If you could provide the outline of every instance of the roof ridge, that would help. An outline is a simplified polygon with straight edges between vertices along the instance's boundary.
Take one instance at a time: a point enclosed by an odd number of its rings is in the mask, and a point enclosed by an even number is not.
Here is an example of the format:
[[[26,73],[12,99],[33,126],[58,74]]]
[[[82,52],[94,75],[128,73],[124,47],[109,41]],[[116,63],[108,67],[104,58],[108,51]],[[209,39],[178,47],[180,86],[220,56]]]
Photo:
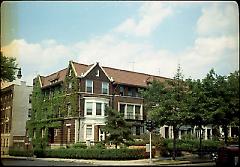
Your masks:
[[[108,68],[112,69],[117,70],[128,72],[135,73],[142,74],[146,75],[150,77],[153,76],[153,77],[157,77],[169,79],[171,78],[160,76],[149,74],[148,74],[141,72],[136,72],[122,69],[119,69],[111,67],[107,67],[101,66],[104,68]]]
[[[67,69],[69,68],[67,67],[63,69],[62,69],[51,74],[46,76],[41,76],[45,78],[46,78],[50,76],[58,73]]]
[[[85,64],[76,62],[74,61],[71,62],[79,65],[90,66],[90,65]],[[93,65],[92,63],[91,65]]]

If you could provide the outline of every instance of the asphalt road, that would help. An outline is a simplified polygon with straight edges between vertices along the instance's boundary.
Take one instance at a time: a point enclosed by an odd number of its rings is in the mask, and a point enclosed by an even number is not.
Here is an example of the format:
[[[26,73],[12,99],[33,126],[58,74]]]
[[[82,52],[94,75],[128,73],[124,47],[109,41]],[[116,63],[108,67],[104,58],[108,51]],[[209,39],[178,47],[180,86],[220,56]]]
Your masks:
[[[6,166],[93,166],[92,164],[76,162],[72,162],[56,161],[47,161],[35,159],[36,160],[28,160],[6,159],[1,159],[3,165]]]

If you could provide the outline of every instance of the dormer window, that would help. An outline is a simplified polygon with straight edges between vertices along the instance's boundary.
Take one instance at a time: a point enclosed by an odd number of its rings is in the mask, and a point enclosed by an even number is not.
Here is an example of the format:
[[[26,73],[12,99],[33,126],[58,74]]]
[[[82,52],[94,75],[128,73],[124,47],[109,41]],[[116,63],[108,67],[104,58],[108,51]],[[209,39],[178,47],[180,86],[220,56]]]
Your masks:
[[[120,86],[120,96],[124,96],[124,87],[122,86]]]
[[[96,76],[99,77],[99,70],[96,70]]]

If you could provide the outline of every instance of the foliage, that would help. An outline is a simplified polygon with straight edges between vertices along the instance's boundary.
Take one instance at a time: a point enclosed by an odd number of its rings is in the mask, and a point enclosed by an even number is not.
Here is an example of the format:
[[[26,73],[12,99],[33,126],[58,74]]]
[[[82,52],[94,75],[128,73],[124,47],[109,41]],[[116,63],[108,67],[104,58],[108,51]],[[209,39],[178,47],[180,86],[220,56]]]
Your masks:
[[[36,134],[36,138],[32,140],[33,146],[39,149],[45,149],[48,144],[48,132],[49,128],[59,128],[63,125],[64,118],[71,116],[76,117],[74,116],[79,116],[78,103],[78,97],[77,93],[79,89],[78,79],[73,75],[66,75],[65,81],[52,84],[51,87],[41,87],[41,77],[37,76],[34,80],[33,86],[32,101],[32,114],[31,119],[27,123],[27,128],[29,133],[29,137],[33,138],[33,130]],[[45,129],[45,135],[43,140],[41,134],[41,129]],[[68,114],[68,105],[71,105],[71,110]],[[72,88],[69,88],[68,85],[71,81],[72,84]],[[71,65],[69,65],[69,69],[71,69]]]
[[[168,80],[163,83],[159,82],[160,81],[153,80],[152,84],[148,86],[146,90],[142,93],[142,97],[143,95],[145,103],[144,105],[147,110],[148,110],[149,114],[148,116],[152,119],[155,120],[157,124],[161,126],[166,125],[173,126],[174,142],[175,143],[176,143],[177,133],[178,135],[178,129],[185,123],[184,121],[188,119],[189,115],[187,112],[187,102],[186,104],[187,88],[188,88],[186,84],[183,80],[183,77],[180,66],[178,66],[177,71],[175,75],[173,80]],[[175,155],[174,153],[173,155],[173,159],[175,159]],[[175,149],[174,148],[174,152],[175,154]],[[175,144],[174,145],[175,148]]]
[[[17,156],[28,157],[32,157],[33,155],[33,151],[31,150],[18,149],[14,148],[16,149],[9,149],[9,155],[12,156]]]
[[[148,156],[149,155],[145,153],[145,149],[76,149],[70,148],[68,149],[49,149],[45,150],[41,157],[45,157],[64,158],[85,159],[89,159],[110,160],[121,160],[140,159],[147,158]]]
[[[87,146],[86,143],[84,143],[76,142],[78,143],[74,143],[71,147],[76,149],[80,149],[80,148],[84,149],[88,147]]]
[[[106,125],[104,126],[103,131],[107,132],[110,135],[107,135],[107,139],[105,139],[109,142],[111,142],[116,145],[116,149],[118,144],[125,143],[126,140],[132,140],[131,135],[130,125],[119,112],[116,111],[111,109],[112,108],[107,107],[105,110],[108,116],[107,115]]]
[[[15,74],[17,69],[13,69],[17,67],[16,60],[16,58],[10,57],[5,57],[2,53],[2,51],[0,57],[1,65],[1,76],[0,80],[2,81],[13,82],[11,81],[15,80]]]

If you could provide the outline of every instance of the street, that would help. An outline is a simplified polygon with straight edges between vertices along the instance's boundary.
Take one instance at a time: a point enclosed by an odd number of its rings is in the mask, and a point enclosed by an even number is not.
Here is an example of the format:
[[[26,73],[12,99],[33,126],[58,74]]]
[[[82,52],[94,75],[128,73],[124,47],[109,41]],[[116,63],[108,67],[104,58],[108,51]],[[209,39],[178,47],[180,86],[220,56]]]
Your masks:
[[[7,159],[1,159],[2,164],[5,166],[117,166],[115,165],[122,166],[149,166],[147,165],[154,166],[169,166],[167,165],[174,166],[210,166],[214,167],[215,165],[215,163],[213,162],[209,162],[189,164],[178,164],[154,163],[150,165],[151,164],[141,163],[143,164],[139,163],[132,164],[131,162],[127,163],[119,163],[119,161],[113,162],[115,163],[108,161],[97,161],[93,163],[77,161],[72,160],[68,159],[64,159],[60,161],[50,160],[51,159],[46,160],[38,159],[28,159],[30,160],[22,159],[9,159],[5,158]]]
[[[56,161],[48,161],[36,159],[34,160],[28,160],[12,159],[1,159],[2,164],[5,166],[93,166],[92,164],[79,162],[72,162]]]

